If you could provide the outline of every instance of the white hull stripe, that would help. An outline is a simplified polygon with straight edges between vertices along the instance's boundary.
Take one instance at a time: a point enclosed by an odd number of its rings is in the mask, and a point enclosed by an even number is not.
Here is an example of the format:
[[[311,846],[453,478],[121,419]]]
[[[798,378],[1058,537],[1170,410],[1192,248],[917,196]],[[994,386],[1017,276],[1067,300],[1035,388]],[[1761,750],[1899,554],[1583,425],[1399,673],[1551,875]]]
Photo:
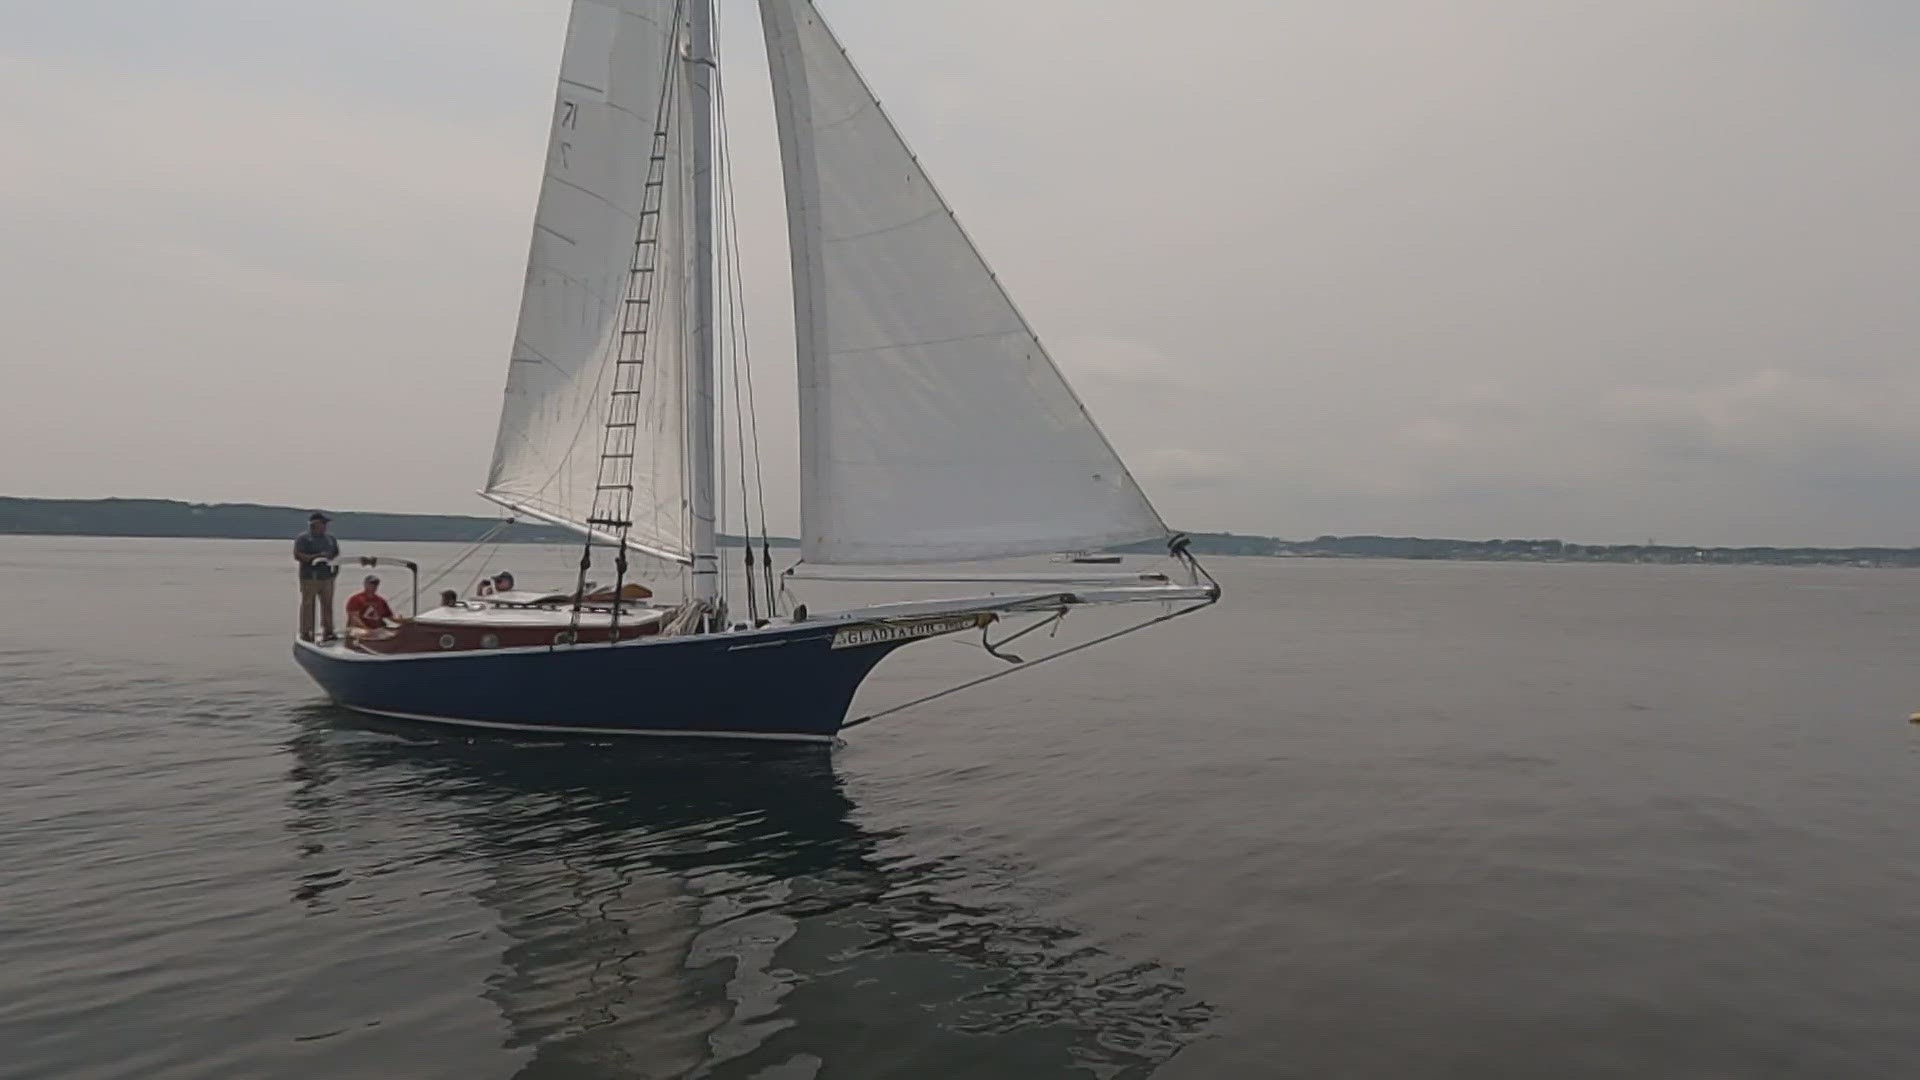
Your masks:
[[[340,704],[344,708],[358,713],[408,721],[517,732],[624,737],[687,738],[810,743],[833,743],[837,736],[799,734],[612,728],[521,724],[460,719],[380,710]]]

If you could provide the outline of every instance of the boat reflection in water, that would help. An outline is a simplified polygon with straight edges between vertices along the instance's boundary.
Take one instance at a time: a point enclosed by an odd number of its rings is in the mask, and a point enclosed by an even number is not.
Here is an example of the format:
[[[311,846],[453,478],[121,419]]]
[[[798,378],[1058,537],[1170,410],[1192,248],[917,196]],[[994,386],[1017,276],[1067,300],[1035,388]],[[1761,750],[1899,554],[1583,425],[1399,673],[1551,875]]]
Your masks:
[[[330,833],[362,868],[430,857],[496,916],[505,954],[483,993],[506,1019],[527,1076],[605,1077],[1019,1076],[1146,1076],[1199,1036],[1211,1015],[1166,969],[1122,962],[1008,901],[1005,876],[961,860],[911,851],[911,837],[857,825],[829,753],[819,748],[609,747],[422,740],[418,730],[376,729],[317,710],[296,740],[295,828],[312,850],[316,833]],[[329,880],[355,871],[335,866],[318,873]]]

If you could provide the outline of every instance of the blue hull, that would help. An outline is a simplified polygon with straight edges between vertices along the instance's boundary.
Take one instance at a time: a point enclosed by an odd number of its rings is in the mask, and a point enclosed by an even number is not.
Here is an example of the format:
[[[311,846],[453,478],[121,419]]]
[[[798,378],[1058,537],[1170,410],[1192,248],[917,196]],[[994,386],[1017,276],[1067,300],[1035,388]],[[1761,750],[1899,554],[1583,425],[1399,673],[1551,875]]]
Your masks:
[[[860,683],[899,642],[833,649],[833,630],[823,626],[718,636],[647,640],[614,646],[448,653],[384,657],[295,643],[295,659],[338,706],[377,715],[506,731],[598,736],[638,735],[829,741],[838,733]]]

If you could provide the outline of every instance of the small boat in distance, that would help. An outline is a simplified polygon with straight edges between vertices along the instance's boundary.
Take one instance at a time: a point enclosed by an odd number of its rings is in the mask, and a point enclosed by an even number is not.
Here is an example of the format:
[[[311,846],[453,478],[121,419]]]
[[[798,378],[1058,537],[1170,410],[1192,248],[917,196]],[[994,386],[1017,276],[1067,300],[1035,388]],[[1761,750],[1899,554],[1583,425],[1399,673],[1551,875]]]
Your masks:
[[[843,727],[856,690],[881,659],[909,643],[972,631],[998,660],[1024,662],[999,648],[1084,606],[1151,603],[1158,614],[1032,662],[1041,663],[1210,606],[1221,590],[1164,522],[979,254],[810,0],[758,0],[770,62],[787,212],[799,386],[801,561],[776,584],[763,509],[758,564],[749,540],[743,577],[722,561],[719,528],[723,508],[753,536],[748,470],[758,475],[747,352],[714,0],[575,0],[567,33],[524,290],[491,468],[482,495],[516,517],[568,528],[584,542],[574,587],[545,591],[505,587],[419,612],[399,628],[294,648],[295,659],[337,705],[373,715],[517,732],[831,741]],[[1166,542],[1173,572],[960,577],[951,571],[855,580],[1022,583],[1019,590],[813,612],[788,596],[804,569],[843,582],[858,568],[920,568],[1105,549],[1150,540]],[[679,577],[683,599],[665,604],[634,582],[636,558]],[[740,487],[724,508],[716,493],[735,478]],[[611,587],[587,578],[611,562]],[[1088,554],[1074,562],[1114,563],[1119,557]]]
[[[1115,565],[1123,562],[1123,558],[1119,553],[1078,551],[1058,554],[1054,557],[1053,562],[1101,565]]]

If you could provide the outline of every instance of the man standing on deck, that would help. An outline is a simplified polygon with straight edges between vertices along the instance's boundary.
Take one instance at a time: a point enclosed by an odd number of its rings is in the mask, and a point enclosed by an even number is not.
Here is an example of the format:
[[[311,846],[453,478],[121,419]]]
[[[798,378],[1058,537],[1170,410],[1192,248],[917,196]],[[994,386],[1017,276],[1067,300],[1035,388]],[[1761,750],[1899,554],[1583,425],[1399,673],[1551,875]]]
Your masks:
[[[298,563],[301,594],[300,621],[300,636],[303,641],[313,641],[315,603],[320,603],[323,642],[336,640],[333,616],[334,583],[339,555],[338,541],[327,533],[328,517],[319,511],[310,514],[308,531],[294,541],[294,557]]]

